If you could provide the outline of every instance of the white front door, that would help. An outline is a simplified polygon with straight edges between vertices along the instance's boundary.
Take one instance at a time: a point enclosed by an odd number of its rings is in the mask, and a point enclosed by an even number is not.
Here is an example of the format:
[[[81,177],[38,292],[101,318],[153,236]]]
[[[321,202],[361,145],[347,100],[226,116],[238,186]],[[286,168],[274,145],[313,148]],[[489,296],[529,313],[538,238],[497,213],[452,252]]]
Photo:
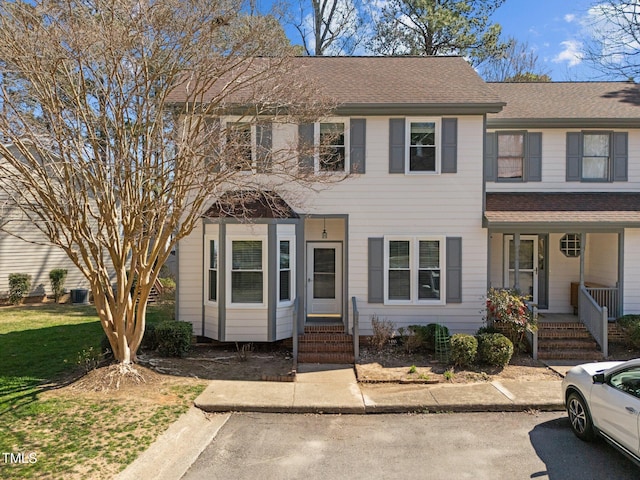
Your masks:
[[[342,313],[342,244],[338,242],[309,242],[307,246],[307,317],[340,317]]]
[[[529,296],[534,304],[538,302],[538,237],[534,235],[520,235],[519,258],[519,289],[521,294]],[[514,237],[511,235],[505,235],[504,240],[505,264],[504,279],[504,285],[509,288],[513,288],[515,284],[515,252]]]

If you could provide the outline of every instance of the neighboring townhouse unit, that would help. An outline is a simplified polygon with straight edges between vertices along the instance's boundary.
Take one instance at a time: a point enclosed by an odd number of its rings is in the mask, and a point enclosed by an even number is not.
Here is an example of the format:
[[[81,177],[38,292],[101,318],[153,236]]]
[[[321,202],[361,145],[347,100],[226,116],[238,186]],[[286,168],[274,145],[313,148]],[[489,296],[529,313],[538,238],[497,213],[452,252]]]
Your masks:
[[[325,131],[333,134],[333,152],[339,159],[329,164],[317,150],[314,155],[304,156],[291,168],[313,168],[319,175],[331,170],[349,174],[347,180],[296,196],[279,190],[281,204],[276,212],[264,205],[253,205],[258,214],[246,225],[224,215],[225,209],[212,208],[195,231],[178,244],[178,319],[192,323],[196,334],[223,341],[273,341],[290,337],[309,323],[337,323],[343,331],[350,331],[353,319],[353,297],[359,313],[361,334],[371,334],[371,316],[392,321],[397,328],[413,324],[442,323],[452,331],[475,331],[482,323],[482,306],[487,287],[488,239],[483,223],[483,149],[486,114],[499,112],[504,103],[461,57],[310,57],[295,59],[303,71],[322,85],[322,93],[338,102],[334,117],[309,125],[272,124],[258,127],[269,135],[251,132],[253,150],[294,142],[318,144]]]
[[[242,223],[227,215],[228,209],[212,206],[194,233],[180,242],[178,249],[178,319],[192,323],[196,334],[222,341],[273,341],[288,338],[311,324],[336,323],[343,332],[351,332],[355,305],[359,314],[361,335],[372,334],[372,318],[388,319],[398,328],[414,324],[441,323],[454,332],[475,332],[483,323],[484,300],[489,287],[515,287],[528,295],[542,314],[573,314],[587,300],[599,308],[606,306],[610,317],[640,310],[640,181],[640,96],[634,83],[568,83],[486,84],[461,57],[304,57],[295,60],[337,103],[335,116],[311,125],[259,124],[246,133],[254,153],[294,142],[318,144],[326,132],[334,135],[333,153],[339,160],[328,164],[316,148],[315,155],[302,155],[294,168],[312,168],[319,175],[331,170],[349,174],[348,179],[301,196],[278,190],[276,207],[264,198],[254,199],[249,209],[256,212],[250,223]],[[590,309],[581,307],[580,321],[586,315]]]

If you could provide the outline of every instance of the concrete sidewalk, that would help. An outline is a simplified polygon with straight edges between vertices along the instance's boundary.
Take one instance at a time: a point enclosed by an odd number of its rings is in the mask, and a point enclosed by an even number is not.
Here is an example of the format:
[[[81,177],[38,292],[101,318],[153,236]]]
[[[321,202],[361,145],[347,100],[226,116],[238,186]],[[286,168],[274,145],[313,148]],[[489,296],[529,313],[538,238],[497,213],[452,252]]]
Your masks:
[[[357,382],[353,365],[323,365],[301,364],[294,382],[212,381],[195,402],[196,407],[180,418],[144,453],[117,476],[117,480],[136,480],[142,478],[152,478],[156,480],[179,480],[211,441],[229,418],[230,413],[208,414],[203,412],[235,412],[358,414],[378,413],[504,411],[545,410],[563,410],[561,380],[531,381],[504,380],[485,383],[463,384],[404,385],[400,384],[361,384]],[[547,365],[552,369],[563,375],[572,364]]]
[[[208,412],[244,411],[278,413],[320,413],[347,414],[427,412],[520,411],[529,409],[550,410],[563,410],[563,405],[560,380],[523,382],[515,380],[496,381],[488,383],[415,385],[387,384],[358,384],[352,365],[318,365],[302,364],[299,368],[295,382],[211,381],[208,387],[194,402],[197,407]]]

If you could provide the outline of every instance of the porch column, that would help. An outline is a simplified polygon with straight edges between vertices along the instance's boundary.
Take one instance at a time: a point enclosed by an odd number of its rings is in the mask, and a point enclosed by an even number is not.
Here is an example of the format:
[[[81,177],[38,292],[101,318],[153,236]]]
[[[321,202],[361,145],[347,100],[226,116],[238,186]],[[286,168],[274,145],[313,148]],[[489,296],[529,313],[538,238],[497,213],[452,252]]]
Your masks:
[[[584,279],[585,261],[586,239],[586,233],[582,232],[580,235],[580,275],[579,279],[580,283],[580,287],[584,287]]]
[[[516,291],[520,292],[519,279],[519,263],[520,241],[520,234],[515,232],[514,237],[514,285],[513,287]]]

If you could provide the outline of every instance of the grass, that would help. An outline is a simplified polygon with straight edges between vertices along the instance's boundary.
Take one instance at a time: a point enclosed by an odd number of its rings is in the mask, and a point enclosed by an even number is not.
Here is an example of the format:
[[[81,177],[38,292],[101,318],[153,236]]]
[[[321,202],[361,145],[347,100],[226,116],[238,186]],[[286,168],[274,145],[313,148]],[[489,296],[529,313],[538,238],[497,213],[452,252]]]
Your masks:
[[[71,375],[80,373],[78,362],[92,350],[99,351],[103,332],[94,309],[90,306],[48,305],[0,308],[0,478],[108,478],[133,460],[188,407],[203,387],[192,382],[162,387],[152,399],[145,395],[111,395],[70,390],[64,383]],[[3,453],[23,453],[24,463],[8,463]],[[160,320],[160,310],[150,309],[149,321],[154,323]]]

